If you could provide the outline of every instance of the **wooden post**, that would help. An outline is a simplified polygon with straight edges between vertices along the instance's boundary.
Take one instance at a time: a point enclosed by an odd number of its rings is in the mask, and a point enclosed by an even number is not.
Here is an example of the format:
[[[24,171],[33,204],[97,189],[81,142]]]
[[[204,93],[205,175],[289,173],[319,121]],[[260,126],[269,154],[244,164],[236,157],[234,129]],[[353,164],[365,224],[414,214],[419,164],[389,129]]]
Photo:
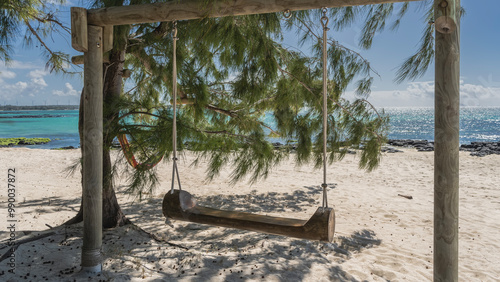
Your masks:
[[[438,32],[448,34],[454,32],[456,28],[457,16],[460,10],[456,11],[454,8],[450,8],[454,1],[437,1],[440,3],[435,3],[434,9],[435,13],[435,27]]]
[[[460,0],[434,0],[436,18],[443,14],[457,14],[454,31],[436,29],[435,40],[435,143],[434,166],[434,281],[458,281],[458,230],[459,208],[459,125],[460,95],[459,91],[460,69],[460,18],[459,14],[460,8]]]
[[[102,157],[103,147],[103,67],[102,60],[103,56],[102,45],[103,28],[89,25],[88,28],[88,50],[84,55],[84,106],[83,153],[83,219],[84,223],[83,230],[83,237],[82,258],[81,263],[83,271],[93,273],[100,273],[102,266],[101,250],[102,244],[102,197],[103,163]]]

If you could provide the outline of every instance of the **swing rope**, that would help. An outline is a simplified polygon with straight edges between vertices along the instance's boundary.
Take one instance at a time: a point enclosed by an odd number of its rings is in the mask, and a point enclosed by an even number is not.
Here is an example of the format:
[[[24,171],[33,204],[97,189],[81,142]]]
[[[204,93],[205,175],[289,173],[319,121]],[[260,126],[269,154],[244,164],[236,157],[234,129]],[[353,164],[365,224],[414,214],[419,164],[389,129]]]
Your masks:
[[[327,27],[329,20],[326,15],[327,11],[326,7],[322,9],[323,15],[321,19],[321,23],[323,27],[323,184],[321,185],[323,189],[323,201],[322,205],[323,209],[328,208],[327,193],[327,138],[327,70],[327,31],[330,29]]]
[[[176,41],[178,40],[177,33],[177,21],[173,21],[173,29],[172,33],[173,43],[173,60],[172,58],[173,66],[173,127],[172,131],[173,147],[173,167],[172,174],[171,193],[175,192],[174,191],[175,179],[176,175],[179,188],[179,190],[182,190],[181,185],[180,178],[177,165],[177,138],[176,117],[177,95],[177,76],[176,53]]]
[[[327,186],[326,181],[326,145],[327,137],[326,133],[327,127],[326,86],[327,72],[326,47],[326,35],[328,19],[326,16],[326,9],[323,9],[323,16],[322,21],[324,29],[323,78],[324,86],[323,93],[324,97],[323,108],[323,126],[324,133],[323,137],[324,171],[323,196],[323,208],[319,207],[312,217],[307,221],[300,219],[286,218],[255,214],[244,212],[221,210],[197,205],[195,200],[187,191],[173,191],[176,173],[180,189],[180,181],[177,166],[176,120],[177,88],[176,50],[177,30],[176,24],[174,21],[173,38],[173,81],[174,85],[173,90],[173,162],[172,185],[171,193],[167,193],[164,198],[162,206],[163,213],[166,218],[166,223],[170,225],[168,219],[174,219],[205,224],[269,233],[311,240],[318,240],[332,242],[335,229],[335,214],[332,208],[328,208],[326,190]],[[290,16],[288,11],[287,15]]]
[[[323,191],[323,198],[322,205],[323,209],[328,208],[327,191],[328,184],[327,183],[327,108],[327,35],[329,18],[326,15],[328,9],[324,8],[322,10],[323,14],[321,21],[323,28],[323,111],[323,181],[322,185]],[[172,34],[173,42],[173,60],[172,58],[173,66],[173,127],[172,131],[173,145],[173,165],[172,176],[171,193],[174,193],[175,179],[176,177],[177,179],[179,190],[182,190],[177,164],[177,138],[176,117],[177,95],[177,76],[176,53],[176,41],[178,40],[177,33],[177,21],[174,21]]]
[[[320,185],[323,189],[322,209],[328,208],[327,191],[328,184],[327,183],[327,134],[328,124],[327,120],[328,116],[327,109],[327,77],[328,73],[327,62],[327,35],[329,18],[327,16],[327,8],[322,8],[323,15],[321,18],[321,22],[323,29],[323,56],[322,60],[323,68],[323,89],[322,93],[323,97],[323,106],[322,110],[323,126],[323,183]],[[290,19],[292,15],[289,9],[282,12],[285,18],[286,19]]]

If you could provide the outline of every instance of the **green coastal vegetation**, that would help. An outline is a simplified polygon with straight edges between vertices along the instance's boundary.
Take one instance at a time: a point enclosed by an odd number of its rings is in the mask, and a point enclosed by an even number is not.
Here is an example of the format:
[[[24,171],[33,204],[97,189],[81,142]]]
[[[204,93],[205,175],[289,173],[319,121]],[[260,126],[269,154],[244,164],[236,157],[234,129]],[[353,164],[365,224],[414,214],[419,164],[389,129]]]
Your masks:
[[[14,146],[19,145],[32,145],[45,144],[51,141],[51,139],[47,138],[33,138],[19,137],[17,138],[0,138],[0,147]]]

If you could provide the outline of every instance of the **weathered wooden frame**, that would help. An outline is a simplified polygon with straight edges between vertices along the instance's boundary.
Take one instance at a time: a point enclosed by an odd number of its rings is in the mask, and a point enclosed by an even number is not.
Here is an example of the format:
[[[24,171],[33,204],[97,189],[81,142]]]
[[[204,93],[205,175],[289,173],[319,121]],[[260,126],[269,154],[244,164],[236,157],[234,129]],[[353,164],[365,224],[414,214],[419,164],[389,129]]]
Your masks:
[[[75,49],[84,53],[84,98],[85,110],[83,138],[83,192],[84,226],[82,256],[82,266],[85,271],[97,272],[101,271],[102,201],[102,74],[103,53],[113,47],[112,31],[114,25],[134,24],[152,22],[199,19],[206,17],[220,17],[302,10],[400,2],[410,2],[399,0],[237,0],[216,1],[212,4],[204,4],[199,0],[185,0],[163,3],[113,7],[89,10],[75,7],[71,9],[72,45]],[[435,50],[435,118],[434,217],[434,280],[439,281],[458,281],[458,228],[459,132],[460,22],[460,0],[434,0],[436,25]]]

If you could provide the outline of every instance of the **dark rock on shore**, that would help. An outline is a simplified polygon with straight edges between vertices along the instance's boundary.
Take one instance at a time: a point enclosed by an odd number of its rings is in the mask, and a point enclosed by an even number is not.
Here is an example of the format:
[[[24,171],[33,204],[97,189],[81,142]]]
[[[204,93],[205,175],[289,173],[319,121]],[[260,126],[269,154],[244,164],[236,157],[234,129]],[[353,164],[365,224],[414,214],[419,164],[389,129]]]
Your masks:
[[[460,150],[462,151],[466,151],[471,152],[471,155],[481,157],[492,154],[500,154],[500,142],[471,142],[471,144],[465,144],[461,145]]]
[[[276,143],[272,143],[273,146],[275,150],[285,149],[295,151],[297,147],[296,144],[290,143],[292,144],[283,144],[279,142],[274,142]]]
[[[492,154],[500,154],[500,142],[472,142],[469,144],[462,144],[460,147],[460,151],[466,151],[471,152],[471,155],[481,157]],[[400,147],[415,148],[419,151],[434,151],[434,142],[430,142],[426,140],[416,140],[406,139],[402,140],[394,139],[388,139],[388,145]],[[384,149],[381,150],[384,152]],[[387,152],[391,153],[390,151]]]
[[[271,144],[273,145],[275,149],[280,149],[283,145],[283,144],[279,142],[276,142]]]
[[[418,152],[419,151],[423,152],[434,151],[434,142],[430,142],[427,140],[422,140],[402,139],[403,140],[395,139],[389,139],[388,141],[388,145],[390,145],[399,147],[416,148]]]
[[[401,153],[404,151],[396,149],[392,147],[382,147],[381,151],[385,153]]]

